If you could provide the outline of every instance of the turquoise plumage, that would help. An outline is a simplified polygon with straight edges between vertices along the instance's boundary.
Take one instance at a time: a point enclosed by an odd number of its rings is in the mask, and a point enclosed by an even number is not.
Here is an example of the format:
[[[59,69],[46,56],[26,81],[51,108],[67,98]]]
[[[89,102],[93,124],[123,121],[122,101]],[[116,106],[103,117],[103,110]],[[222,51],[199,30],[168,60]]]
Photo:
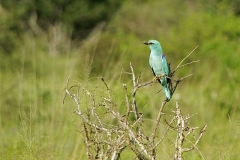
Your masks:
[[[168,102],[171,98],[171,93],[169,87],[169,83],[168,83],[170,79],[166,78],[169,76],[170,72],[169,66],[166,59],[165,55],[163,53],[162,48],[159,42],[155,40],[149,40],[148,42],[144,42],[144,44],[149,45],[149,47],[151,51],[149,59],[149,63],[154,75],[158,79],[159,83],[161,83],[163,87],[164,92],[167,99]]]

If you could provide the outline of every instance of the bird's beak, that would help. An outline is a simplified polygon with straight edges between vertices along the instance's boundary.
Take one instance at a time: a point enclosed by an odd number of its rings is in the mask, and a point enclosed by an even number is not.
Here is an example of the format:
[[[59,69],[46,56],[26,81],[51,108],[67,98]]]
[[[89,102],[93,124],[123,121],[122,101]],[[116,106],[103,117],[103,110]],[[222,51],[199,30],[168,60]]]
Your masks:
[[[145,42],[142,44],[149,45],[149,43],[147,42]]]

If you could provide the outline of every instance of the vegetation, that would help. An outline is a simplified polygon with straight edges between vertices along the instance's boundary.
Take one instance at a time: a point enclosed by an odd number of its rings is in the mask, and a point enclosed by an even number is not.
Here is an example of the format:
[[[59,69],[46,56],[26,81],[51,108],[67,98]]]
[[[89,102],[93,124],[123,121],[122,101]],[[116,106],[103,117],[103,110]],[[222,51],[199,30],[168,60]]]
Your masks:
[[[129,86],[131,82],[129,63],[131,62],[136,74],[142,72],[141,81],[146,82],[153,78],[148,63],[149,49],[142,42],[151,39],[156,39],[160,41],[168,60],[173,68],[190,52],[199,45],[198,49],[188,58],[188,62],[199,59],[200,62],[179,69],[174,78],[178,79],[191,73],[194,75],[181,82],[173,97],[164,109],[166,121],[170,121],[171,109],[175,109],[176,101],[181,107],[183,115],[198,113],[191,120],[191,126],[202,126],[207,123],[207,129],[198,145],[198,151],[192,152],[185,155],[185,159],[203,159],[199,154],[203,155],[204,159],[240,159],[239,148],[240,125],[238,115],[240,111],[240,97],[238,89],[240,85],[239,65],[240,41],[240,29],[239,4],[237,0],[227,1],[180,1],[167,0],[159,1],[124,1],[104,0],[97,3],[93,1],[52,1],[48,3],[37,1],[1,1],[0,12],[1,33],[0,38],[0,130],[0,159],[86,159],[86,153],[81,132],[80,118],[73,113],[76,109],[74,102],[69,98],[63,100],[68,77],[70,76],[70,85],[81,83],[93,90],[101,90],[102,83],[100,77],[104,77],[114,94],[114,99],[120,104],[124,102],[122,94],[122,82]],[[162,88],[157,83],[140,90],[137,97],[141,112],[148,116],[146,120],[151,125],[151,120],[156,117],[161,103],[165,99],[162,92],[155,94]],[[169,133],[162,144],[161,159],[170,159],[174,154],[174,133]],[[134,158],[127,150],[121,158],[125,159]],[[167,126],[166,122],[160,121],[163,127]]]

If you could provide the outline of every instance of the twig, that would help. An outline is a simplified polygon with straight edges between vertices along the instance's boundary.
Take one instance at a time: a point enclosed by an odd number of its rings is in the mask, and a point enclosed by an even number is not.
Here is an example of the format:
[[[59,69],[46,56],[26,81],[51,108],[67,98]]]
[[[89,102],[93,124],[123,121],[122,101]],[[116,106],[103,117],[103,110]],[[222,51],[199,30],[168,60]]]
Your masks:
[[[123,91],[125,96],[126,106],[127,110],[126,111],[126,119],[127,121],[130,113],[130,105],[127,93],[127,89],[126,84],[123,84]]]
[[[66,82],[65,90],[68,86],[69,81],[70,79],[70,75],[67,79],[67,84]],[[65,93],[63,100],[63,104],[64,104],[66,96],[67,96],[67,93]]]
[[[135,94],[136,96],[136,91],[138,90],[136,81],[134,71],[132,66],[130,62],[130,66],[132,73],[132,77],[134,90],[132,94],[132,99],[133,103],[132,106],[135,113],[135,115],[136,121],[139,117],[138,110],[136,103]]]
[[[143,70],[141,71],[140,72],[137,78],[137,79],[136,83],[137,82],[138,85],[141,77],[141,75],[144,70]]]
[[[156,122],[155,126],[154,124],[154,129],[152,135],[151,134],[151,139],[154,139],[156,135],[157,129],[159,125],[161,117],[163,114],[162,112],[164,107],[167,102],[168,101],[163,101],[161,106],[159,110],[158,116]]]
[[[106,159],[119,160],[122,152],[126,147],[129,147],[139,160],[156,160],[156,149],[166,136],[169,130],[173,129],[178,131],[178,135],[175,143],[177,150],[175,155],[182,155],[183,152],[187,152],[196,149],[199,151],[196,146],[200,140],[205,130],[206,126],[202,129],[198,138],[192,146],[188,148],[182,148],[184,138],[192,133],[197,127],[188,127],[188,120],[195,115],[185,117],[180,114],[181,112],[177,103],[176,106],[177,110],[173,111],[175,115],[170,122],[165,130],[158,141],[157,138],[157,134],[160,126],[160,122],[162,117],[164,108],[167,102],[166,100],[162,102],[154,125],[152,129],[152,134],[148,137],[145,130],[141,128],[144,122],[144,114],[138,112],[137,100],[136,97],[137,91],[141,88],[152,84],[152,81],[141,83],[140,82],[142,71],[136,77],[131,62],[130,65],[133,87],[131,94],[127,94],[129,93],[126,83],[122,85],[123,89],[123,97],[125,98],[125,102],[126,112],[122,114],[118,109],[118,104],[112,99],[110,89],[103,77],[101,79],[106,88],[107,96],[106,97],[102,96],[99,98],[86,89],[80,84],[72,86],[68,88],[69,79],[68,78],[65,91],[66,93],[64,100],[67,94],[74,100],[77,110],[75,111],[81,118],[83,122],[83,133],[84,131],[86,150],[88,159]],[[78,93],[82,93],[82,90],[87,96],[87,100],[90,104],[84,113],[81,107],[84,101]],[[193,74],[190,74],[177,81],[173,89],[172,84],[173,83],[169,82],[171,93],[172,95],[180,82]],[[181,65],[182,63],[191,53],[182,60],[173,73],[179,68],[194,63],[195,61]],[[103,118],[110,115],[114,120],[114,124],[110,124]],[[70,91],[73,87],[78,87],[77,93],[73,95]],[[177,127],[172,127],[171,125],[175,119],[178,125]],[[135,117],[134,121],[128,117],[134,112]],[[101,106],[101,111],[97,110],[97,106]],[[172,73],[168,79],[172,80]]]
[[[158,91],[147,100],[141,107],[142,109],[151,99],[161,91],[163,90],[161,89]]]
[[[200,61],[201,60],[194,60],[196,61],[192,61],[183,65],[179,66],[178,69],[191,64],[194,63],[196,63]]]
[[[92,153],[90,151],[89,137],[89,135],[87,134],[89,134],[87,129],[86,124],[87,123],[83,122],[83,125],[85,133],[85,143],[87,151],[86,150],[88,159],[92,159]]]
[[[81,116],[85,123],[86,123],[94,128],[101,130],[105,132],[109,132],[107,131],[109,130],[101,126],[99,126],[95,124],[94,124],[87,119],[82,113],[81,108],[80,110],[80,105],[76,96],[74,95],[76,94],[71,94],[67,89],[65,90],[68,95],[72,98],[73,98],[77,106],[78,110],[74,112],[77,114],[80,116]]]
[[[174,117],[177,123],[177,136],[175,144],[176,150],[174,157],[175,160],[183,159],[182,158],[182,156],[184,152],[188,152],[194,149],[196,149],[199,151],[196,147],[204,133],[206,129],[207,125],[206,123],[203,128],[201,130],[199,136],[195,142],[192,146],[187,148],[183,148],[183,144],[185,139],[196,129],[199,127],[189,127],[188,124],[188,120],[197,114],[192,114],[194,115],[190,116],[189,115],[185,117],[181,115],[181,111],[178,105],[178,103],[176,103],[176,111],[172,111],[176,114],[175,115]],[[187,132],[186,134],[184,133]]]
[[[121,123],[125,129],[127,129],[130,140],[131,140],[137,144],[139,144],[137,145],[141,148],[141,152],[142,150],[145,154],[147,156],[152,160],[154,159],[148,152],[148,151],[143,144],[143,142],[139,141],[137,137],[136,137],[134,133],[128,124],[122,123]]]
[[[135,154],[138,158],[140,160],[148,160],[148,158],[144,156],[144,154],[137,149],[134,144],[135,143],[131,143],[130,141],[129,146],[130,148]]]
[[[84,89],[86,93],[91,99],[92,106],[91,109],[92,113],[96,118],[98,121],[100,125],[101,128],[103,125],[99,116],[96,112],[96,107],[95,102],[94,95],[89,92],[88,90],[81,86],[83,85],[79,84],[80,87]]]
[[[162,141],[169,130],[171,128],[172,128],[171,124],[174,120],[174,119],[173,117],[169,124],[167,123],[169,125],[165,131],[162,136],[159,140],[155,145],[155,146],[152,147],[152,150],[156,148]]]
[[[172,96],[175,91],[179,83],[184,79],[189,77],[193,75],[194,74],[190,74],[186,76],[179,79],[180,80],[175,80],[176,84],[175,85],[171,90],[171,94]]]
[[[203,135],[206,130],[207,124],[205,124],[203,128],[202,128],[198,137],[194,144],[190,147],[189,148],[185,148],[181,151],[185,152],[188,152],[196,148],[196,147]]]
[[[178,68],[180,68],[180,66],[184,60],[186,60],[198,47],[199,46],[195,47],[184,59],[183,58],[176,68],[172,73],[173,75],[175,73]]]
[[[193,75],[194,74],[190,74],[186,76],[181,78],[180,81],[182,81],[184,79],[189,77]]]
[[[154,146],[154,140],[156,137],[157,127],[158,129],[160,121],[162,114],[163,116],[163,111],[164,107],[167,102],[168,101],[163,101],[159,111],[158,116],[156,122],[156,124],[154,126],[153,132],[150,139],[151,139],[151,144],[152,142],[151,146],[153,146]],[[153,147],[152,150],[152,155],[154,158],[156,153],[155,152],[155,148]]]

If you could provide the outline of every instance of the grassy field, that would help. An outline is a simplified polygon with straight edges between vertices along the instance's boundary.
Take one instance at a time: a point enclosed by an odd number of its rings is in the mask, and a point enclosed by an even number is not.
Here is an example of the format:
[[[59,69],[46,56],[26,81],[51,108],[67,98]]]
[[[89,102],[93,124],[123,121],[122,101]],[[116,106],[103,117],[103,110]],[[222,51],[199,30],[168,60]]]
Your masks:
[[[131,61],[136,74],[143,70],[141,82],[146,82],[153,78],[148,62],[149,50],[142,42],[151,39],[156,39],[160,41],[173,70],[179,62],[199,44],[198,48],[186,61],[200,60],[200,62],[179,69],[175,78],[178,79],[191,73],[194,75],[181,82],[170,102],[166,105],[164,118],[169,120],[176,103],[178,101],[184,115],[198,113],[191,120],[191,126],[202,126],[207,123],[208,127],[196,150],[185,154],[185,159],[227,160],[240,159],[240,120],[239,116],[240,110],[239,104],[240,100],[239,90],[240,86],[239,66],[240,40],[240,18],[232,12],[228,5],[222,2],[215,8],[207,8],[206,6],[179,1],[173,4],[173,1],[153,1],[146,3],[126,2],[109,22],[98,25],[87,38],[80,42],[71,41],[61,24],[57,24],[45,32],[39,30],[39,34],[35,35],[30,32],[24,34],[23,45],[9,55],[0,54],[0,108],[0,159],[80,159],[86,159],[85,147],[83,141],[81,119],[74,112],[76,107],[72,99],[67,96],[63,105],[67,80],[70,76],[69,85],[80,83],[86,86],[98,96],[103,92],[103,85],[100,78],[104,77],[114,93],[114,98],[120,110],[124,110],[121,105],[124,101],[122,90],[122,83],[126,83],[131,88],[131,76],[125,72],[130,72],[129,64]],[[139,110],[146,115],[144,126],[146,130],[153,124],[153,120],[157,115],[159,106],[164,99],[163,92],[157,93],[161,87],[158,83],[140,90],[137,96],[137,102],[140,107]],[[174,145],[176,133],[171,131],[158,149],[159,159],[172,159],[175,150]],[[121,157],[121,159],[135,159],[128,148]],[[161,128],[166,128],[166,123],[162,120]],[[82,101],[87,105],[86,99]],[[186,143],[191,144],[191,139]],[[198,135],[199,128],[195,134]]]

